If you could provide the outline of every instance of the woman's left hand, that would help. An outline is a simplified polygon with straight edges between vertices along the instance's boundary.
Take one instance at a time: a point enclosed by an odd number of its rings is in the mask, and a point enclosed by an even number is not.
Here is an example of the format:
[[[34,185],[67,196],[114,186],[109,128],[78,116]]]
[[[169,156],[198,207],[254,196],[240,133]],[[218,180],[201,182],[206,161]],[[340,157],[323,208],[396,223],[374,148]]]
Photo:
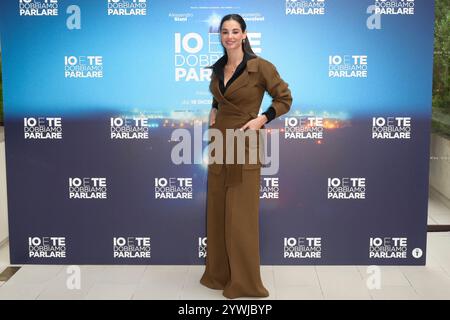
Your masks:
[[[264,115],[259,115],[258,117],[247,122],[244,126],[239,129],[243,131],[246,129],[249,129],[256,130],[261,128],[268,120],[266,116]]]

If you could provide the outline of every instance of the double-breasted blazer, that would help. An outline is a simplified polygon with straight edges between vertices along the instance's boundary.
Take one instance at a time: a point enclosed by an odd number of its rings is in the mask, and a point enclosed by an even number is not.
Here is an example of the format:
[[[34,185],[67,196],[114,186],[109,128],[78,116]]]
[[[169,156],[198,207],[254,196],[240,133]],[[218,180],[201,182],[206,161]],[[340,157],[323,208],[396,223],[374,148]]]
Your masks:
[[[223,95],[219,86],[219,78],[214,70],[222,61],[218,60],[212,67],[213,71],[209,88],[213,96],[213,103],[217,103],[218,107],[215,122],[210,128],[219,129],[222,133],[225,141],[226,129],[239,129],[249,121],[257,117],[260,109],[265,92],[267,91],[272,98],[272,106],[275,110],[277,118],[289,111],[292,103],[292,99],[291,92],[286,82],[282,80],[275,66],[270,62],[260,57],[247,60],[247,64],[241,75],[234,80],[227,88]],[[257,163],[253,164],[248,163],[238,164],[225,164],[225,158],[220,163],[212,163],[208,165],[208,170],[217,174],[221,172],[224,168],[227,170],[226,181],[227,185],[233,185],[242,181],[242,170],[253,169],[258,169],[262,166],[259,157]],[[248,153],[248,145],[246,145],[246,153]],[[225,157],[226,152],[225,149],[223,153]]]

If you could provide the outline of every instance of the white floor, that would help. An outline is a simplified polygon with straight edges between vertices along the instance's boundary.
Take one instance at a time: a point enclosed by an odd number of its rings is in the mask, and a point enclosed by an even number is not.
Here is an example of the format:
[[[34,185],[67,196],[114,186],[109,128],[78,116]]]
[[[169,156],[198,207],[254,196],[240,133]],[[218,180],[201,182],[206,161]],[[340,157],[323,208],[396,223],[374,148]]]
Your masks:
[[[370,276],[366,266],[261,266],[263,281],[270,293],[269,299],[450,299],[450,232],[428,232],[427,266],[392,266],[380,267],[381,284],[379,289],[369,289],[367,283]],[[67,266],[24,266],[10,279],[4,283],[0,282],[0,299],[190,299],[225,299],[220,290],[211,290],[199,284],[199,280],[203,272],[204,266],[80,266],[81,287],[77,289],[68,289],[67,282],[72,283],[73,276],[67,272]],[[440,202],[437,198],[430,194],[428,224],[450,224],[450,209]],[[0,248],[0,272],[9,265],[9,249],[7,245]]]
[[[450,208],[445,205],[440,199],[436,191],[432,188],[430,188],[429,198],[428,205],[428,224],[431,225],[435,224],[440,225],[450,225]]]

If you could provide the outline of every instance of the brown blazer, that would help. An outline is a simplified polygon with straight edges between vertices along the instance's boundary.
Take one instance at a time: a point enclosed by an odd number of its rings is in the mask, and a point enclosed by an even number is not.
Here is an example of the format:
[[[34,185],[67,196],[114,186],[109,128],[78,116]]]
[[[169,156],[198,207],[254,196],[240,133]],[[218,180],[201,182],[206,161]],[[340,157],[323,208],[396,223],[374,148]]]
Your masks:
[[[247,65],[242,74],[235,80],[231,83],[223,96],[219,88],[219,80],[216,74],[212,73],[210,85],[209,87],[214,99],[218,104],[218,109],[215,124],[209,128],[219,129],[225,137],[225,129],[237,129],[241,127],[250,120],[256,118],[258,115],[265,92],[267,91],[272,98],[272,106],[276,112],[276,118],[288,112],[292,103],[292,96],[287,83],[282,80],[275,66],[268,61],[260,57],[256,57],[247,61]],[[229,164],[213,163],[208,165],[208,170],[217,174],[226,166],[227,172],[227,184],[231,185],[242,182],[242,170],[251,169],[259,169],[262,163],[258,157],[258,163],[254,164],[247,163],[241,164]],[[248,146],[246,142],[246,154],[248,151]]]

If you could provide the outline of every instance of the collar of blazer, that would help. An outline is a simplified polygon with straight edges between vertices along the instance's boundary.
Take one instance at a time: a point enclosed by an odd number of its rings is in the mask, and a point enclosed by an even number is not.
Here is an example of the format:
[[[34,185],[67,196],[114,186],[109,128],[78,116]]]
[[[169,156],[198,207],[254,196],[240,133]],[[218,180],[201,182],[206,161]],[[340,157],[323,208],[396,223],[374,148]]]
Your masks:
[[[258,72],[259,63],[260,59],[256,56],[257,57],[251,57],[246,54],[247,61],[246,63],[246,67],[240,76],[235,79],[225,91],[223,96],[221,92],[219,86],[219,79],[217,76],[213,78],[213,82],[212,84],[215,91],[215,95],[225,98],[229,96],[236,91],[242,87],[247,85],[249,81],[249,72]],[[223,67],[227,59],[225,54],[210,67],[217,75],[217,68]]]

